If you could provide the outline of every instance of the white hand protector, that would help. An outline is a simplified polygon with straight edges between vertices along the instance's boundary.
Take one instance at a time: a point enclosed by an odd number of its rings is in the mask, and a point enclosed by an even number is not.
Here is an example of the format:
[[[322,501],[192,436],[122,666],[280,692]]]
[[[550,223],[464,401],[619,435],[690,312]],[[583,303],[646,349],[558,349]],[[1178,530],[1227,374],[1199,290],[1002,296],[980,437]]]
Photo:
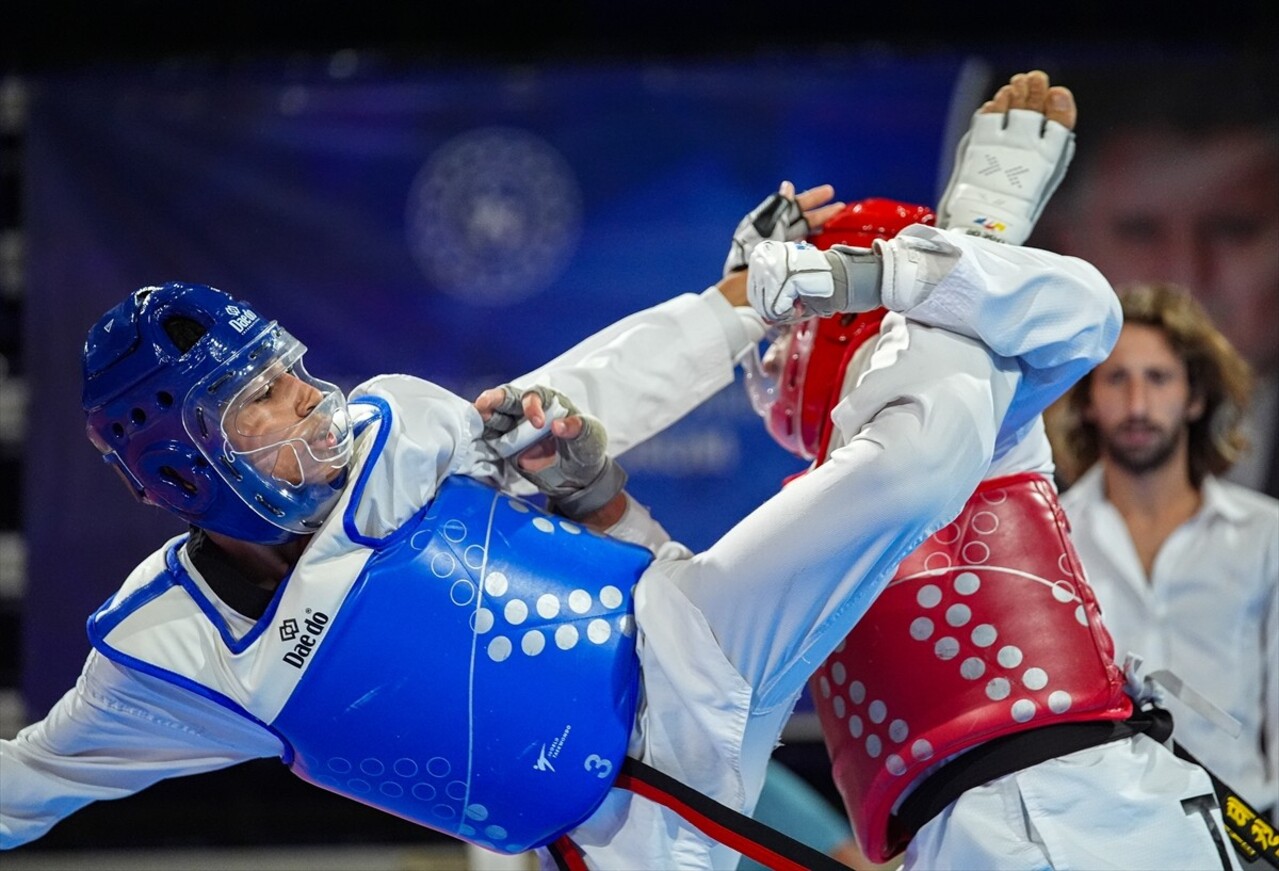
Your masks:
[[[1006,115],[999,113],[974,113],[969,130],[959,142],[952,174],[937,210],[938,226],[1017,245],[1026,242],[1046,203],[1063,178],[1075,151],[1075,134],[1056,121],[1047,121],[1040,112],[1013,108]]]
[[[747,268],[752,254],[758,244],[764,240],[783,241],[796,241],[804,239],[808,234],[809,226],[801,208],[794,198],[776,192],[741,219],[734,233],[729,253],[723,267],[723,276]]]
[[[810,243],[764,241],[757,246],[750,260],[747,291],[750,304],[765,321],[775,324],[793,323],[814,316],[827,316],[835,313],[868,311],[880,305],[880,284],[882,265],[878,255],[869,249],[837,245],[824,252]]]
[[[504,397],[487,422],[481,437],[521,475],[549,497],[548,504],[551,509],[571,519],[580,519],[608,504],[625,485],[627,478],[625,471],[607,453],[607,434],[600,421],[581,413],[567,396],[550,388],[537,386],[522,391],[510,384],[503,386]],[[581,417],[582,431],[572,439],[555,438],[554,463],[535,470],[525,468],[519,460],[521,453],[550,433],[551,420],[573,416]],[[522,399],[530,393],[538,394],[547,419],[543,427],[534,429],[525,417]]]

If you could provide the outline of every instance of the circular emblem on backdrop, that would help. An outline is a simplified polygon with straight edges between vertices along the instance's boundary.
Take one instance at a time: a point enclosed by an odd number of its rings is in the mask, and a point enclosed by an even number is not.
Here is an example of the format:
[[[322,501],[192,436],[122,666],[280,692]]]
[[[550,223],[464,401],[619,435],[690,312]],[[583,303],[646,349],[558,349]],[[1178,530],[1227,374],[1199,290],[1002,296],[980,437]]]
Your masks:
[[[410,251],[426,278],[441,291],[474,304],[501,305],[529,298],[545,290],[559,276],[578,245],[581,223],[581,196],[574,174],[564,157],[540,137],[515,128],[482,128],[458,136],[439,147],[418,173],[411,186],[406,211],[406,228]]]

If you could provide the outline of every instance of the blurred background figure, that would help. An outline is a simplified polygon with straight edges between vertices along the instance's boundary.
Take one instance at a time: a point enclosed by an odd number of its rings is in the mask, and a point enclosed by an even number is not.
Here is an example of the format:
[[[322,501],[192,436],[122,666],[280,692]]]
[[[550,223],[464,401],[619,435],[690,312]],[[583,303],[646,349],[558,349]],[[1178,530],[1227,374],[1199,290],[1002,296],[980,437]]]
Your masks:
[[[1120,290],[1125,323],[1113,353],[1066,395],[1065,449],[1073,466],[1087,470],[1062,498],[1077,549],[1099,601],[1119,659],[1130,651],[1142,657],[1148,669],[1168,669],[1242,724],[1236,739],[1175,698],[1165,699],[1174,716],[1174,738],[1257,809],[1274,819],[1279,775],[1279,500],[1222,479],[1241,447],[1240,412],[1249,392],[1248,367],[1184,288],[1147,283]]]
[[[1224,477],[1279,497],[1279,193],[1279,100],[1275,59],[1240,56],[1224,61],[1187,57],[1183,63],[1112,62],[1077,70],[1054,70],[1054,76],[1070,81],[1080,104],[1088,107],[1078,158],[1029,243],[1089,259],[1117,286],[1134,281],[1167,281],[1189,288],[1215,324],[1253,368],[1256,376],[1252,403],[1242,429],[1252,443]],[[1081,471],[1062,464],[1061,473],[1067,483]]]

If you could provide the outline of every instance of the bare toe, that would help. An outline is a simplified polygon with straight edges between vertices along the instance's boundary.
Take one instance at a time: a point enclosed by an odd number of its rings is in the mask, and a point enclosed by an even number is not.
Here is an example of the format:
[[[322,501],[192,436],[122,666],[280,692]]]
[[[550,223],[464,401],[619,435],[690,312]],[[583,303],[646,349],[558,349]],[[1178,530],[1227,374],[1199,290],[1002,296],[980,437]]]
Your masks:
[[[1044,114],[1046,110],[1047,94],[1049,90],[1049,77],[1042,70],[1034,70],[1027,74],[1027,100],[1024,108]]]
[[[986,114],[993,113],[1007,113],[1011,105],[1013,92],[1010,85],[1003,85],[996,93],[993,98],[982,105],[979,111]]]
[[[1010,89],[1011,99],[1010,108],[1019,109],[1027,108],[1028,95],[1029,89],[1029,77],[1025,73],[1020,73],[1015,75],[1011,78],[1008,86]]]
[[[1056,121],[1068,129],[1073,130],[1077,121],[1077,108],[1073,94],[1069,89],[1063,86],[1053,86],[1047,90],[1045,115],[1050,120]]]

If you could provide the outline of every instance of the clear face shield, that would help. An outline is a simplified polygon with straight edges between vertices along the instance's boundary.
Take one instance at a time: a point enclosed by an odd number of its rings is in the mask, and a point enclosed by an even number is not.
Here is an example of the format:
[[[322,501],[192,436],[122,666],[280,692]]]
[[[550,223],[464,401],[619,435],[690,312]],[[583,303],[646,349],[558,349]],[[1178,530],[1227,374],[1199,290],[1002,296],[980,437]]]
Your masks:
[[[763,419],[768,420],[774,405],[779,399],[780,387],[794,332],[790,325],[774,325],[768,327],[762,339],[750,349],[741,361],[745,386],[752,408]]]
[[[783,448],[803,458],[812,459],[812,453],[804,442],[798,417],[802,401],[803,381],[816,332],[806,321],[795,324],[770,326],[761,340],[741,359],[745,385],[752,408],[763,420],[768,432]]]
[[[336,385],[310,376],[301,363],[306,347],[285,330],[275,325],[194,387],[184,407],[184,421],[188,431],[221,476],[246,503],[270,522],[298,533],[312,532],[320,525],[340,493],[341,476],[351,458],[352,432],[344,395]]]

